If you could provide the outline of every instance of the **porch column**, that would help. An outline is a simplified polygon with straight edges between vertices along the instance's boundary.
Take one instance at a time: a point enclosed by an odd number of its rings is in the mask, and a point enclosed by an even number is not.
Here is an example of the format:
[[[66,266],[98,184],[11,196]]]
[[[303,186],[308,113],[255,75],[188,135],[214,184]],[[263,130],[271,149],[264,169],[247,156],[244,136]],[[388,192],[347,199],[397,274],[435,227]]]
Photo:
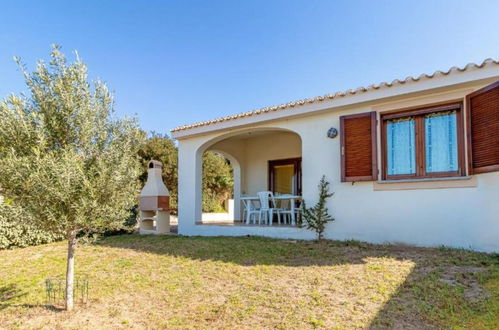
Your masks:
[[[178,149],[178,226],[179,234],[189,234],[191,228],[195,225],[196,221],[200,221],[202,216],[201,208],[202,204],[202,155],[198,155],[198,145],[192,142],[179,140]]]
[[[239,163],[233,165],[233,181],[234,183],[233,187],[234,195],[233,194],[234,202],[234,219],[232,220],[242,220],[241,207],[241,171]]]

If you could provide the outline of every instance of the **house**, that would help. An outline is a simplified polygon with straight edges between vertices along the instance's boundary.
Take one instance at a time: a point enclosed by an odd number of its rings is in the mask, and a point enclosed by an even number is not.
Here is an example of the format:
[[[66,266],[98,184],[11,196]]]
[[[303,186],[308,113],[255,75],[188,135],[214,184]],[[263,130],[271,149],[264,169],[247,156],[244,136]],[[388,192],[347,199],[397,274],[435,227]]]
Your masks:
[[[309,205],[317,201],[317,184],[324,174],[330,183],[334,195],[328,202],[329,211],[337,220],[329,224],[324,237],[339,240],[354,239],[376,243],[404,243],[421,246],[446,246],[466,248],[482,251],[499,251],[499,61],[489,59],[478,65],[474,64],[405,79],[288,103],[176,128],[171,131],[179,146],[179,233],[185,235],[257,235],[280,238],[311,239],[315,237],[313,232],[293,226],[247,225],[243,222],[202,224],[202,154],[208,150],[218,151],[232,163],[234,175],[235,220],[242,219],[241,195],[253,195],[262,190],[302,195]]]

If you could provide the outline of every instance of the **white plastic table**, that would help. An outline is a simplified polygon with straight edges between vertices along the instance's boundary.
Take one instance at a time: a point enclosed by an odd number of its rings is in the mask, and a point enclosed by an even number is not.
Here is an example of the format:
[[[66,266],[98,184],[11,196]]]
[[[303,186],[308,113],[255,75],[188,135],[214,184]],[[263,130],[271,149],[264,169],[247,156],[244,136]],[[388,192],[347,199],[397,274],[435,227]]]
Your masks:
[[[295,216],[296,212],[296,204],[295,202],[302,199],[302,196],[296,195],[284,194],[282,195],[274,195],[274,200],[279,201],[289,200],[290,202],[290,206],[292,225],[296,225],[296,220]],[[250,203],[253,201],[259,201],[259,198],[256,196],[243,196],[239,199],[241,199],[245,205],[246,210],[249,211],[251,206],[250,207]],[[248,213],[246,223],[249,224],[249,218]]]

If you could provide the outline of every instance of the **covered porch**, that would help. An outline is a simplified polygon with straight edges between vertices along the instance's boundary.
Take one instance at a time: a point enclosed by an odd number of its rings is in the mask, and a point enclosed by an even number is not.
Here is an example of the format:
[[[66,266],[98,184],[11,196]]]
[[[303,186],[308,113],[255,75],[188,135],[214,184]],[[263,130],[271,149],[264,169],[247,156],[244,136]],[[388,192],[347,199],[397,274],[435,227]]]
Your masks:
[[[283,215],[280,224],[276,212],[270,221],[260,221],[258,214],[253,214],[248,219],[248,199],[253,199],[257,209],[259,207],[257,199],[259,192],[271,191],[276,198],[278,206],[289,210],[293,206],[297,213],[302,193],[302,139],[298,133],[284,128],[272,128],[263,127],[242,130],[213,137],[207,141],[206,137],[199,137],[200,144],[179,145],[179,160],[185,162],[179,165],[179,186],[186,190],[180,192],[179,206],[179,233],[183,231],[192,235],[256,235],[278,237],[298,237],[304,229],[297,226],[298,220],[297,214],[292,221],[290,216]],[[212,151],[224,156],[231,164],[233,171],[233,211],[219,215],[202,213],[202,202],[203,172],[202,159],[204,152]],[[194,162],[186,161],[194,155]],[[185,188],[188,186],[195,187],[194,191]],[[185,180],[191,181],[186,185]]]
[[[251,131],[241,133],[208,143],[205,147],[198,151],[201,155],[209,151],[215,152],[225,157],[232,167],[234,184],[233,191],[233,208],[228,210],[228,215],[202,214],[201,219],[196,219],[196,225],[264,225],[261,215],[254,212],[262,207],[258,197],[258,192],[271,191],[276,199],[270,205],[284,209],[291,209],[290,200],[286,196],[293,197],[293,209],[297,204],[301,191],[301,140],[299,134],[283,129],[256,129]],[[271,222],[263,215],[266,225],[296,225],[296,221],[290,221],[290,217],[283,214],[279,222],[275,213]],[[230,201],[226,205],[232,205]]]

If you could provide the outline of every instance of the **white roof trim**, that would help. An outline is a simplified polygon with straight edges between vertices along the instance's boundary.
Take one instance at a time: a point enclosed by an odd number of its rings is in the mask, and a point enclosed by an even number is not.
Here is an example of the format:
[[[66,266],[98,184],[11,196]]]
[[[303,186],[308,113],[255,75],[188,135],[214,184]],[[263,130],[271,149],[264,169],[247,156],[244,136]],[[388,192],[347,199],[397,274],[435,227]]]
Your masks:
[[[396,79],[390,83],[385,82],[342,92],[296,101],[237,114],[189,125],[180,126],[171,130],[173,138],[182,138],[217,130],[252,124],[259,122],[280,119],[285,117],[301,115],[326,109],[400,95],[481,80],[499,77],[499,61],[492,59],[486,59],[480,64],[471,63],[462,68],[453,67],[445,72],[437,71],[430,75],[422,74],[418,77],[408,77],[403,80]]]

